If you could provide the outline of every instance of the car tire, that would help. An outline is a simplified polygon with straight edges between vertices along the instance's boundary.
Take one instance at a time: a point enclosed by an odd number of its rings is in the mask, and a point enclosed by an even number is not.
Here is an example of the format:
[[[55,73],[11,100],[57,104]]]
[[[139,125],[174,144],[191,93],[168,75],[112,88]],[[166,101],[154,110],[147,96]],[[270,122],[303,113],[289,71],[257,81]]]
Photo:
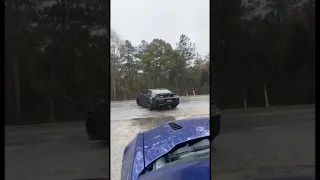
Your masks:
[[[87,120],[86,123],[86,128],[89,138],[89,140],[100,140],[102,139],[97,133],[95,130],[95,125],[93,121]]]
[[[140,101],[139,103],[139,98],[136,99],[137,106],[141,106]]]
[[[148,110],[151,111],[153,110],[153,108],[150,102],[149,102],[147,106]]]
[[[175,108],[179,105],[177,104],[175,105],[170,106],[173,108]]]

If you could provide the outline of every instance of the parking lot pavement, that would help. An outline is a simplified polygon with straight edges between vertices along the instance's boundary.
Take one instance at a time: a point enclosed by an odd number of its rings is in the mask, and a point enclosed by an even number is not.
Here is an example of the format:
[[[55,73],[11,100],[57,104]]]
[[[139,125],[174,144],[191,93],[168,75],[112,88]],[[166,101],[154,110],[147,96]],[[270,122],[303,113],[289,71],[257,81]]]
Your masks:
[[[252,179],[265,177],[301,174],[314,175],[315,171],[315,118],[314,109],[309,109],[309,111],[294,111],[281,113],[281,110],[277,113],[264,113],[251,115],[249,114],[238,116],[222,116],[221,135],[217,137],[215,141],[212,145],[214,151],[211,152],[211,174],[213,179],[233,180],[240,179]]]

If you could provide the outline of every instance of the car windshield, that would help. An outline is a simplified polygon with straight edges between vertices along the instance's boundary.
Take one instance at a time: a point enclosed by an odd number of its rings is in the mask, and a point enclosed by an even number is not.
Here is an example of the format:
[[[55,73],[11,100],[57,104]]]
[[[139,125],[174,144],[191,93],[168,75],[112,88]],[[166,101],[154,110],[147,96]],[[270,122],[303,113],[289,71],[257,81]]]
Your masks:
[[[155,94],[159,94],[172,93],[170,90],[164,89],[161,89],[157,90],[152,90],[152,93]]]
[[[188,162],[197,161],[205,159],[209,159],[210,149],[210,142],[208,136],[207,138],[203,138],[194,140],[181,144],[168,153],[159,158],[146,167],[146,168],[141,174],[141,175],[152,171],[166,166],[180,163],[184,163]]]

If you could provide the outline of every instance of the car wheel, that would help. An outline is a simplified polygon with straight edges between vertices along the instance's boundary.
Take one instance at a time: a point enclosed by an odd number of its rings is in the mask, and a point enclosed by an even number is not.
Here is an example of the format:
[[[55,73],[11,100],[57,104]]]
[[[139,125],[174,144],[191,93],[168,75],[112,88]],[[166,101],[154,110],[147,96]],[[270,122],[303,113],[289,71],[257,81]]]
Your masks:
[[[141,106],[140,101],[139,103],[139,98],[137,98],[136,101],[137,105],[140,106]]]
[[[87,120],[86,123],[86,129],[90,140],[100,140],[103,139],[99,136],[95,130],[95,126],[93,121],[91,121]]]
[[[151,111],[153,110],[151,103],[149,101],[147,108],[148,106],[148,110]]]

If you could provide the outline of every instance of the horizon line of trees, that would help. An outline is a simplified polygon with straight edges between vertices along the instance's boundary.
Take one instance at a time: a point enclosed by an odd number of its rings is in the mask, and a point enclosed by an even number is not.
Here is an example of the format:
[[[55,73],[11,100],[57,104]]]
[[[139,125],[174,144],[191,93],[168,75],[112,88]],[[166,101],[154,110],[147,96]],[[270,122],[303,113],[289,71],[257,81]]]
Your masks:
[[[138,93],[145,89],[152,88],[167,88],[181,95],[209,94],[209,73],[210,61],[209,52],[204,58],[196,52],[196,47],[194,43],[192,43],[189,37],[183,34],[180,37],[179,41],[174,49],[166,40],[154,38],[150,43],[143,40],[135,48],[129,40],[122,40],[115,31],[111,31],[111,100],[115,101],[120,100],[135,99]]]

